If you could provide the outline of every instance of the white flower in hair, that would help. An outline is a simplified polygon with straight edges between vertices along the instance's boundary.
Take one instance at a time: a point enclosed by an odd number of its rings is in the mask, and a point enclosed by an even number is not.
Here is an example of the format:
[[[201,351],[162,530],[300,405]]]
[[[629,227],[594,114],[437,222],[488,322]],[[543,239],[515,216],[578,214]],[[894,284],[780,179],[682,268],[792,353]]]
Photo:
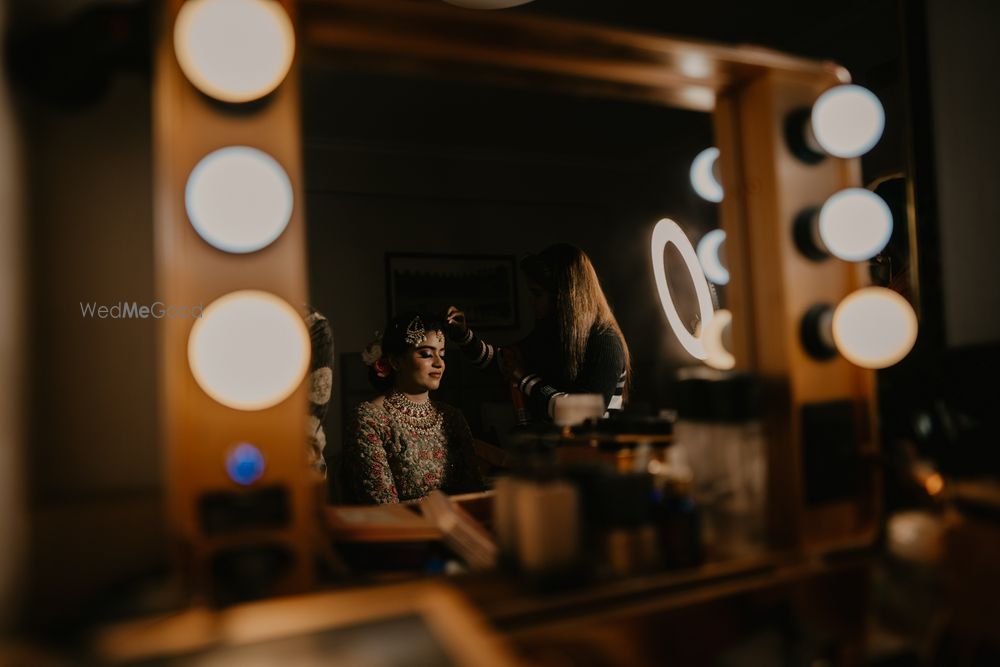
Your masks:
[[[365,349],[362,353],[362,359],[365,364],[371,366],[382,357],[382,350],[381,343],[382,339],[380,333],[376,332],[375,339],[367,345]]]

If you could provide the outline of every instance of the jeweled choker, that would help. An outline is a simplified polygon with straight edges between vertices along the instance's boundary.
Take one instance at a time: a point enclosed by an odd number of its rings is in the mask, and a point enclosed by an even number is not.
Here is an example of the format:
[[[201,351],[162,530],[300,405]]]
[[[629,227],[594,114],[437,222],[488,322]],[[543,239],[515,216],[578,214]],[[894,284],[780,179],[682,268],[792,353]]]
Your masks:
[[[420,403],[416,403],[406,398],[403,393],[394,390],[387,394],[385,400],[388,405],[407,416],[420,419],[426,419],[432,417],[437,411],[433,406],[430,400]]]

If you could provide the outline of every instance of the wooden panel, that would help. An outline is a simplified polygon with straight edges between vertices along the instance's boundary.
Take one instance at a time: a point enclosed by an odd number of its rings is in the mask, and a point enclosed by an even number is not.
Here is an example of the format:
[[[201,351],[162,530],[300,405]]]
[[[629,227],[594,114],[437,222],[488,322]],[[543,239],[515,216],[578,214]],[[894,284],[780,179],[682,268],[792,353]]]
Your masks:
[[[875,533],[874,475],[863,471],[858,493],[854,499],[812,507],[805,505],[801,409],[804,404],[848,400],[864,407],[854,425],[863,456],[874,451],[874,376],[839,357],[821,362],[807,355],[800,342],[801,317],[815,303],[836,304],[863,283],[863,266],[832,259],[821,262],[810,261],[796,249],[792,233],[793,221],[803,208],[819,205],[837,190],[859,184],[859,161],[831,159],[810,166],[795,158],[787,148],[783,130],[785,117],[797,107],[810,107],[821,91],[840,82],[833,76],[807,76],[774,70],[723,96],[716,123],[722,164],[723,184],[728,194],[722,205],[722,222],[732,243],[728,245],[732,278],[732,306],[739,367],[756,371],[765,383],[769,456],[770,530],[776,546],[824,549],[869,542]]]
[[[730,275],[730,281],[727,287],[727,305],[733,315],[731,340],[734,347],[731,351],[736,360],[736,369],[740,371],[750,371],[756,368],[754,313],[751,300],[750,266],[751,260],[746,226],[744,222],[746,215],[744,204],[746,194],[741,171],[744,167],[740,130],[740,117],[739,88],[734,88],[719,94],[713,120],[716,146],[725,148],[724,157],[720,149],[719,167],[721,183],[726,194],[719,206],[720,228],[726,232],[725,256]]]
[[[581,93],[641,100],[707,112],[714,108],[715,94],[772,70],[825,75],[847,80],[847,73],[837,65],[798,58],[757,47],[736,47],[688,41],[594,25],[517,13],[465,11],[438,1],[418,2],[410,0],[303,0],[302,5],[302,39],[309,62],[337,66],[354,65],[535,87]]]
[[[307,300],[299,111],[299,86],[296,66],[276,92],[262,102],[239,109],[218,104],[198,92],[186,79],[175,59],[172,40],[173,20],[183,0],[169,0],[160,14],[154,73],[154,214],[158,297],[166,304],[208,304],[235,289],[261,289],[275,294],[297,308]],[[163,319],[159,325],[161,413],[166,459],[169,516],[177,555],[197,592],[211,592],[206,566],[212,554],[227,546],[268,541],[283,545],[294,554],[294,566],[274,592],[305,591],[312,583],[312,557],[308,544],[315,520],[316,484],[305,464],[305,386],[273,408],[250,412],[231,409],[209,398],[195,382],[187,363],[187,342],[192,319]],[[208,152],[230,145],[250,145],[271,154],[284,168],[291,180],[296,204],[288,227],[272,245],[249,255],[228,254],[206,244],[189,224],[184,207],[184,189],[189,172]],[[253,443],[263,452],[268,466],[259,484],[285,487],[291,500],[291,524],[283,530],[224,539],[205,536],[196,518],[196,502],[206,491],[237,491],[225,473],[224,458],[227,449],[241,440]],[[294,4],[284,2],[294,20]]]

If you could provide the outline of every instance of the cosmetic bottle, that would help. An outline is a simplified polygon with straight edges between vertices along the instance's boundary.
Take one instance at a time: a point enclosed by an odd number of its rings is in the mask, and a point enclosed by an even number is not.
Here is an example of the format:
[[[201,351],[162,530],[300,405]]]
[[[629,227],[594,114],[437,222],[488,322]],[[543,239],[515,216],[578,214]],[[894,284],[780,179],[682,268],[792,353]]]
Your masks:
[[[507,564],[534,579],[559,579],[569,572],[576,571],[579,555],[579,499],[576,486],[559,473],[551,446],[526,434],[518,436],[517,448],[511,473],[497,481],[494,520],[499,542]]]
[[[735,558],[752,556],[763,551],[765,547],[766,469],[766,449],[759,409],[758,384],[753,376],[743,373],[730,373],[711,383],[711,441],[720,454],[719,460],[722,466],[718,473],[720,494],[716,497],[715,518],[718,538],[716,545],[720,558]]]
[[[678,420],[675,430],[675,444],[668,453],[668,461],[677,468],[688,468],[691,473],[691,498],[700,510],[702,538],[706,557],[710,560],[730,559],[752,555],[763,550],[766,489],[766,449],[759,414],[757,381],[749,374],[712,371],[706,369],[687,373],[679,384]]]
[[[704,561],[704,554],[702,544],[701,511],[692,494],[691,476],[689,472],[669,468],[664,465],[663,471],[655,476],[653,514],[663,566],[668,569],[679,569],[695,567]]]
[[[709,559],[714,557],[718,540],[719,523],[717,513],[721,498],[725,493],[726,481],[724,477],[723,453],[719,448],[716,439],[717,434],[712,421],[712,383],[719,376],[709,369],[686,369],[681,375],[678,385],[677,420],[674,429],[674,443],[667,453],[667,461],[671,470],[683,472],[671,480],[671,490],[678,493],[678,487],[683,487],[683,493],[674,500],[687,496],[698,509],[700,537],[703,550]]]

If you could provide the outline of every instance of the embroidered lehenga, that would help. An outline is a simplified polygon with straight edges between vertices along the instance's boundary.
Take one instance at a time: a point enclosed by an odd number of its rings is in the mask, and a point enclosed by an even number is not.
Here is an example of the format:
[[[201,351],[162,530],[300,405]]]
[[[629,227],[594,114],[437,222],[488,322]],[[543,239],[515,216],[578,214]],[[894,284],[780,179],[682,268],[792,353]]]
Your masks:
[[[439,488],[449,493],[482,489],[482,480],[475,462],[472,437],[469,427],[460,411],[446,404],[429,400],[423,403],[414,403],[397,391],[390,391],[380,405],[373,402],[362,402],[356,409],[349,440],[345,445],[344,459],[345,477],[349,502],[380,504],[420,498]]]

